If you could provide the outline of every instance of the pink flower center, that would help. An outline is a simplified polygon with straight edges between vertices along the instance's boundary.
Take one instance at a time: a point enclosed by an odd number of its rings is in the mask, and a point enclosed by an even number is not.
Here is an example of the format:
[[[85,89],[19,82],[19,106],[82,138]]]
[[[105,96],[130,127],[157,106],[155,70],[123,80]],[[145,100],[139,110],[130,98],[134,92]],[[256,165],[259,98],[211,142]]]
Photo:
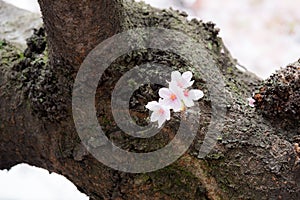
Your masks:
[[[159,114],[163,115],[165,113],[164,109],[160,108],[159,110]]]
[[[189,91],[187,90],[184,91],[184,96],[188,97],[189,95]]]
[[[171,100],[173,101],[177,99],[176,95],[175,94],[171,94],[170,97]]]
[[[178,87],[183,88],[183,83],[179,81],[178,80],[177,85]]]

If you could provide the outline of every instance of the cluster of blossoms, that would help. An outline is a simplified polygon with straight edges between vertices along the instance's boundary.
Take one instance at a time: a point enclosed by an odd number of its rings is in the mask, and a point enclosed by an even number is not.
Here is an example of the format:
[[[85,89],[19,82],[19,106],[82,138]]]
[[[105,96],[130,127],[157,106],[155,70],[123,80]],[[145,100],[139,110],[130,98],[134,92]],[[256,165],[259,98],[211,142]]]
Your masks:
[[[194,105],[194,101],[198,100],[203,97],[204,93],[200,90],[194,89],[187,89],[193,85],[194,81],[192,81],[192,72],[188,71],[182,74],[178,71],[173,71],[171,74],[171,82],[168,82],[170,88],[160,88],[159,93],[160,98],[158,102],[154,101],[149,102],[146,106],[147,109],[153,111],[150,118],[151,122],[158,121],[158,127],[161,127],[166,120],[170,120],[170,112],[171,108],[174,112],[179,112],[184,110],[188,107],[192,107]]]

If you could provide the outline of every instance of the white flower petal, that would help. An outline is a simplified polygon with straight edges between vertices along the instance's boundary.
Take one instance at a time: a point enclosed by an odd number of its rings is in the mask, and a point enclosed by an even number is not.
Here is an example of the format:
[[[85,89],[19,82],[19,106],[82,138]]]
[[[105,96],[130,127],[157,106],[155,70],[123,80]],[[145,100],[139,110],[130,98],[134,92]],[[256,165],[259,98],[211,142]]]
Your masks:
[[[171,107],[174,111],[175,112],[179,112],[181,109],[181,100],[179,99],[177,100],[172,102]]]
[[[166,120],[165,118],[161,116],[161,117],[158,118],[158,127],[159,129]]]
[[[171,108],[170,105],[170,99],[160,99],[159,101],[160,105],[164,107],[166,109],[170,109]]]
[[[151,115],[150,121],[153,122],[157,121],[158,120],[160,116],[158,112],[153,112]]]
[[[167,108],[173,109],[174,105],[174,101],[173,101],[170,99],[166,99],[164,102],[164,106],[169,107]]]
[[[156,110],[155,107],[156,109],[158,105],[159,107],[159,103],[156,101],[151,101],[150,103],[149,101],[145,107],[148,109],[153,111]]]
[[[189,81],[187,84],[187,87],[185,88],[192,86],[194,82],[194,79],[193,81]]]
[[[186,82],[190,82],[193,75],[192,76],[192,72],[188,71],[186,73],[185,71],[182,75],[182,77]]]
[[[184,98],[183,100],[186,107],[190,107],[194,106],[194,103],[192,99],[188,98]]]
[[[170,90],[171,91],[175,93],[177,93],[184,90],[182,89],[184,88],[179,87],[177,83],[175,82],[170,82],[169,86]]]
[[[165,116],[166,120],[170,120],[170,110],[168,108],[165,113]]]
[[[168,88],[161,88],[159,91],[159,96],[162,98],[169,98],[172,93]]]
[[[203,91],[195,89],[193,89],[189,91],[189,95],[192,100],[198,100],[204,96],[204,95]]]
[[[171,82],[178,82],[176,81],[181,79],[181,73],[178,71],[173,71],[171,74]]]

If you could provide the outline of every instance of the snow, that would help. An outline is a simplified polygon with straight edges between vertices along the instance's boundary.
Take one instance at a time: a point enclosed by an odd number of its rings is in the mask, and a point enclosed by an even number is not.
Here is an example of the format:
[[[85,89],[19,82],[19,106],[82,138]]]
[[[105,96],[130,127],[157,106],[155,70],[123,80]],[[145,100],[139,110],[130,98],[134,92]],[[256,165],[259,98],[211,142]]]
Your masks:
[[[3,1],[14,5],[20,8],[31,11],[31,12],[40,13],[40,10],[39,5],[37,1],[38,0],[3,0]]]
[[[74,184],[69,181],[64,177],[55,173],[50,173],[46,170],[39,168],[30,166],[26,164],[21,164],[14,167],[10,171],[4,170],[0,171],[0,200],[60,200],[88,200],[89,198],[83,194],[78,191]]]
[[[146,2],[160,8],[166,8],[173,7],[176,9],[185,10],[193,17],[197,17],[206,21],[213,21],[221,30],[220,34],[228,48],[234,57],[238,59],[239,63],[245,66],[248,70],[252,71],[262,78],[265,78],[272,74],[275,70],[297,60],[300,54],[300,14],[297,9],[300,5],[300,1],[290,0],[246,0],[242,1],[238,0],[181,0],[181,2],[173,0],[146,0]],[[75,186],[62,176],[52,173],[51,175],[45,170],[32,167],[23,164],[14,167],[9,171],[0,171],[0,200],[33,200],[37,199],[50,200],[87,200],[88,197],[76,190]],[[36,0],[3,0],[17,6],[34,12],[39,13],[39,7]]]

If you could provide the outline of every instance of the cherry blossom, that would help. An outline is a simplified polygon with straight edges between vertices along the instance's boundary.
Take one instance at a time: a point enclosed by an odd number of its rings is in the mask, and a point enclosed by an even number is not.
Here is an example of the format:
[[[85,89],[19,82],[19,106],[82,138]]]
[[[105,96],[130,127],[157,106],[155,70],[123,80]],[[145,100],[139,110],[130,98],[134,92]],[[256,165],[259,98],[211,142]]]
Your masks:
[[[255,107],[254,102],[255,104],[255,99],[251,98],[247,98],[248,102],[248,105],[252,107]]]
[[[169,82],[169,84],[173,84],[177,85],[177,87],[184,89],[185,89],[193,85],[194,81],[191,81],[192,76],[192,72],[189,71],[185,72],[181,75],[182,74],[178,71],[173,71],[171,74],[171,82]]]
[[[202,91],[197,89],[187,89],[193,85],[194,81],[191,81],[192,77],[192,72],[188,71],[182,74],[178,71],[173,71],[171,74],[171,82],[169,82],[169,88],[161,88],[159,91],[159,95],[160,97],[159,102],[155,101],[149,102],[146,106],[147,109],[153,111],[150,118],[151,122],[155,122],[158,121],[158,127],[161,127],[166,120],[170,120],[170,111],[172,108],[174,112],[178,112],[183,111],[188,107],[194,106],[194,101],[196,101],[203,97],[204,95]]]
[[[183,95],[181,96],[182,100],[184,103],[186,107],[190,107],[194,106],[194,101],[196,101],[203,97],[204,95],[202,91],[200,90],[194,89],[190,90],[186,89],[183,91]]]
[[[151,122],[159,121],[158,122],[158,127],[159,129],[166,120],[170,120],[170,108],[162,103],[162,99],[159,99],[159,102],[155,101],[153,101],[149,102],[146,106],[146,108],[152,111],[151,118],[150,117]]]
[[[181,107],[182,102],[180,96],[180,92],[181,91],[167,88],[161,88],[159,91],[159,95],[162,99],[163,97],[162,103],[167,106],[168,106],[176,112],[180,111],[182,106]]]

